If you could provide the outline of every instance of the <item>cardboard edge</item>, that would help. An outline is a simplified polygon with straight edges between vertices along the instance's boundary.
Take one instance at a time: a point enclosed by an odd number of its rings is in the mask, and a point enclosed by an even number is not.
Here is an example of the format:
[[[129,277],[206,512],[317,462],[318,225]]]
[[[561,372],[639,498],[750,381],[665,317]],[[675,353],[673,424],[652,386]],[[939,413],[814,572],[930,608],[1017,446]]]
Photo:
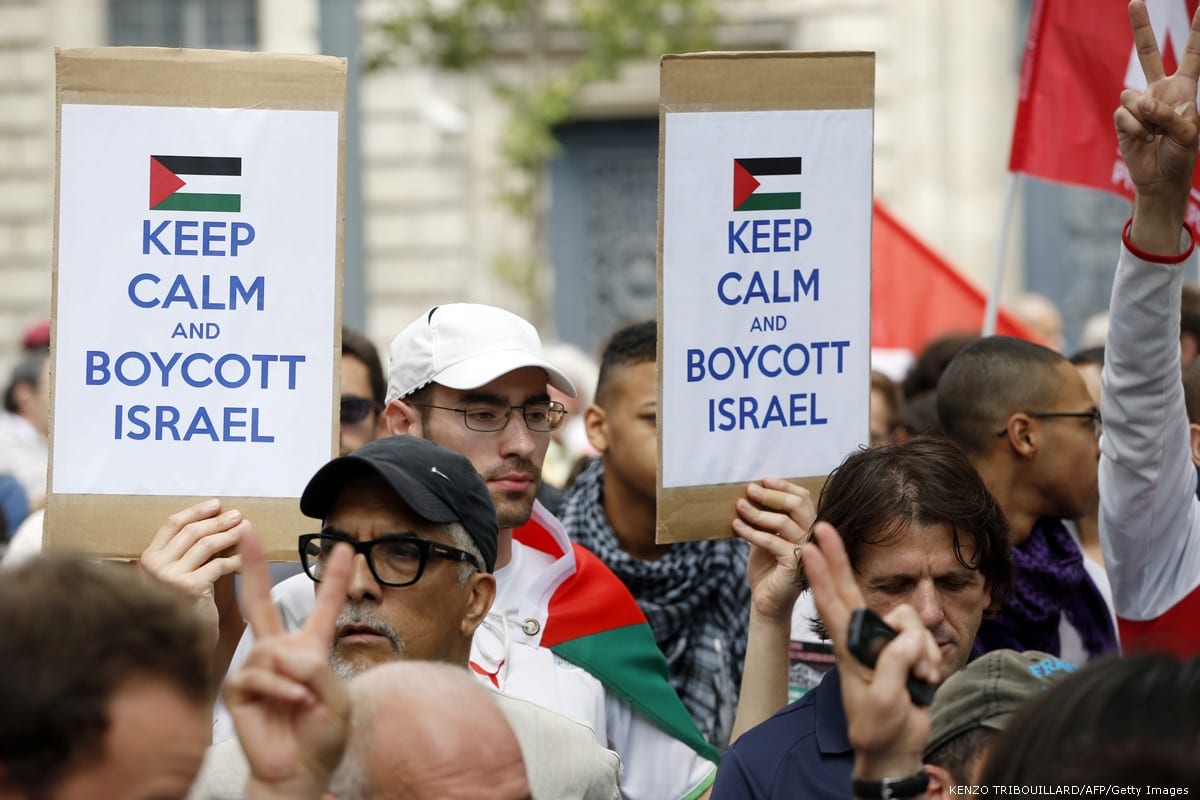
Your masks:
[[[45,527],[43,533],[43,549],[85,553],[97,557],[122,560],[137,560],[169,517],[209,498],[193,496],[104,495],[58,495],[47,496],[46,518],[53,516],[54,525]],[[299,512],[299,498],[262,498],[229,496],[220,498],[222,510],[238,509],[254,526],[270,561],[298,561],[296,537],[304,532],[316,532],[321,524]],[[71,534],[76,528],[86,528],[87,536]]]
[[[660,488],[658,495],[658,519],[656,527],[656,543],[663,544],[688,541],[733,538],[731,523],[737,516],[736,501],[744,496],[748,482],[700,486]],[[810,491],[815,506],[826,479],[825,475],[786,479]]]

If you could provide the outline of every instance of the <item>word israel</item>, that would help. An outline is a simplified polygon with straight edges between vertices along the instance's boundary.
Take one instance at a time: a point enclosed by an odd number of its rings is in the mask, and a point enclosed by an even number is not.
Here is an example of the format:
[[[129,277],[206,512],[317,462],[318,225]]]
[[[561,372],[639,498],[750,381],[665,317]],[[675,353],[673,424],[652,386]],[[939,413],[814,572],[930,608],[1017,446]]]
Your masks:
[[[114,408],[114,439],[173,441],[192,441],[270,443],[275,441],[274,435],[262,433],[259,408],[225,407],[213,412],[204,407],[199,407],[189,414],[187,422],[182,424],[184,415],[178,407],[166,405],[157,406],[116,404]]]
[[[755,430],[776,427],[796,427],[826,425],[829,418],[819,416],[817,408],[817,393],[800,392],[781,396],[773,395],[764,400],[753,396],[745,396],[714,398],[708,400],[707,428],[709,432],[743,430],[751,429]]]
[[[797,342],[784,346],[776,344],[727,347],[721,346],[708,351],[689,347],[686,358],[687,382],[692,383],[711,378],[717,381],[724,381],[731,378],[749,379],[753,377],[777,378],[784,373],[793,377],[804,375],[811,370],[818,375],[831,371],[837,374],[844,373],[844,351],[851,345],[848,340],[803,343]],[[826,350],[831,351],[827,360]]]

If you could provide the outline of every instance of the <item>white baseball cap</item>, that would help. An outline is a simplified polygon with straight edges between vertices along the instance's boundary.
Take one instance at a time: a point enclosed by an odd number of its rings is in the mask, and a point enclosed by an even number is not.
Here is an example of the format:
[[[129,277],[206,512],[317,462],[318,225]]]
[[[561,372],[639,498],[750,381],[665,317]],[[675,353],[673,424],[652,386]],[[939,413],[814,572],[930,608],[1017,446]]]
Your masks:
[[[539,367],[546,372],[548,383],[572,398],[576,396],[575,387],[566,375],[546,361],[539,336],[532,324],[508,311],[489,305],[460,303],[436,306],[428,310],[396,336],[390,345],[387,402],[402,398],[433,381],[453,389],[466,390],[478,388],[512,371],[526,367]]]

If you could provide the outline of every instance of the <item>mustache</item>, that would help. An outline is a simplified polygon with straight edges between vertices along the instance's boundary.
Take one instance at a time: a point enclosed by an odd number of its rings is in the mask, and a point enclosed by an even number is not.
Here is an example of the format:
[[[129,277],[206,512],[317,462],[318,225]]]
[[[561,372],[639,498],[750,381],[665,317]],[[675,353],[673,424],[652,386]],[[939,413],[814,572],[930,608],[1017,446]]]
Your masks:
[[[336,622],[335,630],[339,636],[343,629],[351,626],[368,628],[374,632],[387,638],[403,653],[404,649],[404,643],[403,638],[393,626],[368,606],[361,604],[352,604],[343,609]]]
[[[541,468],[529,459],[523,457],[515,456],[505,460],[500,464],[487,470],[483,475],[485,480],[492,480],[508,474],[517,473],[525,475],[536,482],[541,480]]]

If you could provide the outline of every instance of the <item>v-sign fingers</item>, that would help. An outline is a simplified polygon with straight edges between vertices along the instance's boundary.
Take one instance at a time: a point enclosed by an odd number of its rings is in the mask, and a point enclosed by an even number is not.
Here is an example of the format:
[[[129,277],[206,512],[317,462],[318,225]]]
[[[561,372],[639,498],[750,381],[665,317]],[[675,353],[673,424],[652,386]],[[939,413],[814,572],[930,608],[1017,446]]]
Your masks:
[[[1164,77],[1162,61],[1155,35],[1149,19],[1149,13],[1144,0],[1131,0],[1128,11],[1133,30],[1135,47],[1143,73],[1148,85]]]
[[[321,579],[317,587],[316,599],[314,609],[302,629],[305,636],[315,639],[325,650],[333,639],[337,619],[345,605],[350,581],[353,560],[355,556],[353,549],[347,543],[338,543],[328,557],[321,571]]]
[[[1188,39],[1184,54],[1180,61],[1177,74],[1183,75],[1194,81],[1200,76],[1200,7],[1198,7],[1192,21]]]
[[[270,636],[283,633],[284,629],[279,612],[271,601],[270,592],[271,583],[263,547],[253,529],[248,526],[240,532],[238,548],[242,558],[242,605],[250,627],[257,639],[262,640]]]

